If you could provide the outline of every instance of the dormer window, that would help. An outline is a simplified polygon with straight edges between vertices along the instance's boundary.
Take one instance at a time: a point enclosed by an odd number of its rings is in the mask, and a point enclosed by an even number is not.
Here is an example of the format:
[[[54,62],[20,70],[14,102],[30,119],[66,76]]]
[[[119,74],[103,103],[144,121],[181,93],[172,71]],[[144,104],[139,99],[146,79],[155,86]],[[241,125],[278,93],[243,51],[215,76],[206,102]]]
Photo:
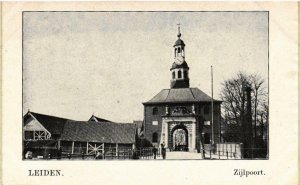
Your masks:
[[[175,79],[175,72],[173,70],[172,74],[172,78]]]
[[[154,114],[152,115],[157,115],[158,113],[158,108],[156,107],[154,107],[152,113]]]

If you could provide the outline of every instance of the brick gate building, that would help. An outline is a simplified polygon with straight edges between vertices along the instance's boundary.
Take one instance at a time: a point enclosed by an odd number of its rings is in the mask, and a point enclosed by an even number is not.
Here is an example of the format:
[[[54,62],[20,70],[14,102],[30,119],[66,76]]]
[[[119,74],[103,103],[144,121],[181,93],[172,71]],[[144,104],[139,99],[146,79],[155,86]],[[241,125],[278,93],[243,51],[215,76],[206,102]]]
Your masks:
[[[178,38],[174,45],[174,61],[170,69],[171,73],[170,89],[163,89],[149,101],[143,103],[144,107],[144,137],[151,142],[154,146],[158,147],[162,144],[170,150],[177,150],[195,152],[199,152],[201,147],[210,143],[213,137],[216,144],[219,140],[220,133],[219,135],[221,117],[221,113],[220,109],[221,101],[217,100],[213,100],[214,114],[213,119],[214,133],[212,138],[211,118],[212,120],[211,109],[212,98],[199,89],[197,88],[191,88],[189,84],[189,68],[185,58],[185,44],[181,38],[180,27],[177,34]]]

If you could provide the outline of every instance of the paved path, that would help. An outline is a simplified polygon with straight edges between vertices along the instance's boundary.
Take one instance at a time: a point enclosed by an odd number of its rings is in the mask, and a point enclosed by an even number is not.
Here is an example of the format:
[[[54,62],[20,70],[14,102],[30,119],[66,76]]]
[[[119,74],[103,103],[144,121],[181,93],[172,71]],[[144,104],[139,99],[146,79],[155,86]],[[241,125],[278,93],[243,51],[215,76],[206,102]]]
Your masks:
[[[166,159],[202,159],[201,153],[184,152],[175,151],[171,152],[166,152]],[[162,157],[157,158],[160,159],[162,159]]]

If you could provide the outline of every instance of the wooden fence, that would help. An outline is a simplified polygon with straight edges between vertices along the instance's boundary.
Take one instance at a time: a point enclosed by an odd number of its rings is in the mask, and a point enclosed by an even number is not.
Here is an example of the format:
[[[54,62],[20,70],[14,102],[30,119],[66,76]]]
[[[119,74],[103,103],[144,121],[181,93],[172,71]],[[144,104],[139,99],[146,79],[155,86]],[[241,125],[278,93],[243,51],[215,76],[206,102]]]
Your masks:
[[[81,153],[76,153],[62,152],[59,154],[54,156],[50,154],[46,157],[44,159],[56,159],[77,160],[115,160],[136,159],[141,159],[145,160],[150,159],[154,159],[154,155],[152,146],[148,148],[141,148],[134,150],[132,149],[114,150],[113,149],[105,151],[102,153],[87,154],[83,152]],[[159,157],[160,155],[159,149],[156,156]]]

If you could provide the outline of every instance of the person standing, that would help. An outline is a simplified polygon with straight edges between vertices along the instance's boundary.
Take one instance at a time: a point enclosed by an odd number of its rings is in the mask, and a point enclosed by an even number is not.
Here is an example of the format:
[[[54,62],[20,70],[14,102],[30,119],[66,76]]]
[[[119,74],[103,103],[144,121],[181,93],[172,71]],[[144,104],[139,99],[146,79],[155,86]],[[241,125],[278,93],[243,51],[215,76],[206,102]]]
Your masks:
[[[98,151],[97,150],[95,157],[96,161],[98,159],[102,159],[102,154]]]
[[[155,160],[156,159],[157,151],[156,147],[154,145],[152,150],[153,154]]]
[[[167,158],[166,157],[166,150],[163,144],[161,144],[161,151],[163,159]]]

